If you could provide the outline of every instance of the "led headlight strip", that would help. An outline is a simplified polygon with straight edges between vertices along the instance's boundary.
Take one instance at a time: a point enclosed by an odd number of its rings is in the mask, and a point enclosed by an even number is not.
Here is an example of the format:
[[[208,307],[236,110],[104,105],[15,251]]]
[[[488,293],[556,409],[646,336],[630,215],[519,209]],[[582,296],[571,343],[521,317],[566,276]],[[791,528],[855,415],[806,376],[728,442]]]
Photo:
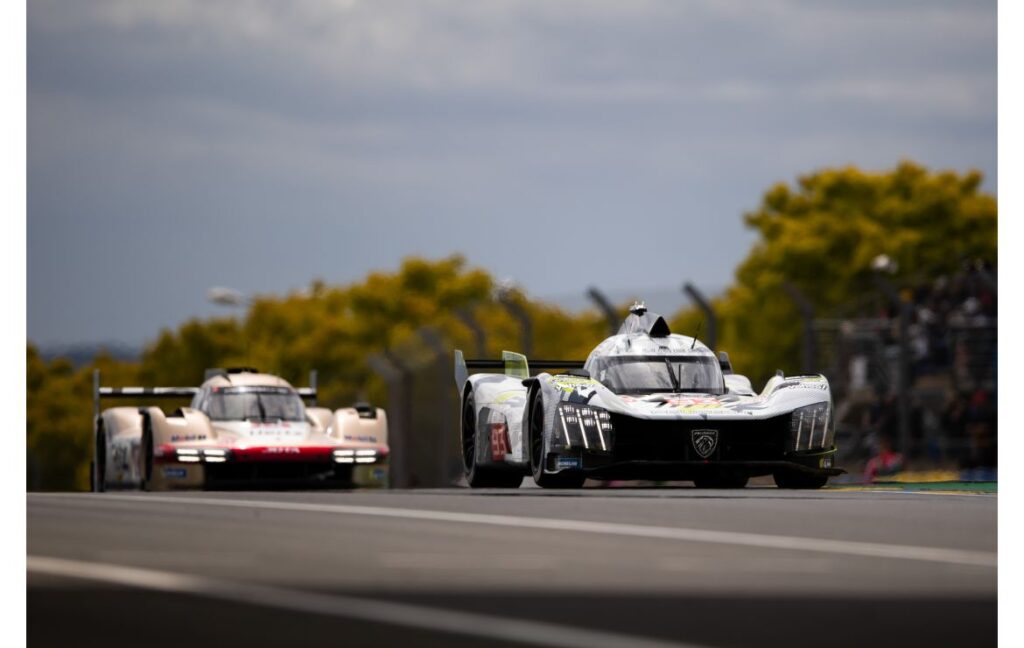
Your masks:
[[[177,461],[184,463],[197,463],[204,461],[207,463],[222,463],[227,461],[227,451],[222,449],[210,448],[203,449],[189,448],[176,448]]]
[[[362,464],[375,463],[378,458],[378,452],[374,449],[338,449],[333,451],[333,457],[335,462],[349,464],[358,463]]]
[[[831,412],[830,403],[824,402],[813,405],[802,407],[794,410],[791,416],[790,430],[794,450],[810,450],[816,447],[824,449],[832,444],[832,432],[829,425]],[[807,439],[804,444],[805,434]]]
[[[613,429],[610,414],[605,410],[591,406],[573,403],[564,402],[559,405],[559,419],[567,448],[571,447],[571,440],[570,427],[578,428],[584,449],[591,449],[591,440],[588,435],[588,430],[597,432],[597,440],[602,451],[607,451],[611,440],[605,433],[611,433]]]

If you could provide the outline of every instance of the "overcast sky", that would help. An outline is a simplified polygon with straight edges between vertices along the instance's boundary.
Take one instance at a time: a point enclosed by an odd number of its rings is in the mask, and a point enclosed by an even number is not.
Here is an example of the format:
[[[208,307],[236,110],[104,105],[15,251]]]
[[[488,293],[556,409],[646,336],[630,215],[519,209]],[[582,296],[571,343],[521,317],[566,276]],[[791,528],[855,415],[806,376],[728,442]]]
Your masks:
[[[988,191],[996,191],[996,2],[638,0],[234,2],[204,0],[28,1],[28,335],[42,345],[98,341],[138,344],[191,316],[223,312],[204,302],[207,287],[224,284],[248,293],[285,293],[316,279],[348,283],[375,269],[394,269],[407,254],[440,257],[455,252],[543,298],[576,295],[592,284],[614,291],[673,291],[687,278],[712,291],[725,286],[754,239],[740,221],[769,185],[827,165],[853,164],[882,170],[906,156],[934,167],[982,170]]]

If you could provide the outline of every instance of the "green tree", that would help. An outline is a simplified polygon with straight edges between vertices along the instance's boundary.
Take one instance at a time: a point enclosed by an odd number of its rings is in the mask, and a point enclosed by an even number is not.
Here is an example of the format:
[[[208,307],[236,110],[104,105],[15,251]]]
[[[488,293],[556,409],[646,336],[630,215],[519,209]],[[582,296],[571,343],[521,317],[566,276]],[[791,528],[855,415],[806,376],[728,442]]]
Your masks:
[[[745,223],[759,234],[759,239],[736,271],[735,282],[715,304],[721,320],[719,346],[730,351],[737,369],[763,381],[776,367],[792,373],[799,369],[801,326],[798,311],[781,286],[791,281],[813,304],[819,317],[836,316],[853,304],[862,303],[864,294],[877,295],[871,264],[878,255],[887,254],[897,265],[892,281],[899,286],[912,286],[962,267],[966,261],[996,262],[997,204],[993,196],[980,192],[981,173],[932,172],[912,162],[903,162],[890,171],[874,173],[851,167],[822,170],[799,178],[795,186],[779,184],[767,190],[758,209],[744,215]],[[693,315],[680,313],[676,321]]]
[[[791,281],[812,301],[820,316],[836,315],[875,290],[870,262],[885,253],[898,264],[892,281],[906,287],[957,269],[966,260],[996,261],[996,199],[979,191],[979,173],[930,172],[908,161],[885,173],[867,173],[853,168],[827,169],[799,178],[795,186],[781,184],[767,190],[759,207],[743,217],[760,238],[736,271],[735,282],[714,304],[719,317],[719,347],[729,350],[737,370],[761,382],[777,367],[792,373],[799,369],[801,325],[796,309],[781,287]],[[243,318],[192,320],[159,334],[136,363],[118,362],[102,353],[95,361],[108,385],[196,385],[208,367],[249,365],[281,375],[296,385],[305,385],[310,368],[319,370],[321,404],[336,408],[361,398],[384,404],[387,389],[366,362],[376,353],[409,354],[423,343],[416,337],[422,328],[429,327],[454,346],[476,355],[475,338],[457,312],[468,309],[487,334],[486,356],[497,357],[502,349],[521,350],[519,326],[496,296],[497,285],[490,275],[457,255],[438,260],[407,258],[395,272],[373,272],[360,282],[336,287],[315,280],[308,289],[283,296],[257,295]],[[44,361],[30,343],[27,350],[28,423],[27,430],[29,488],[87,489],[92,437],[91,367],[74,368],[67,360]],[[595,311],[571,314],[512,289],[507,295],[529,313],[533,325],[532,357],[583,358],[606,335],[606,321]],[[702,315],[689,308],[673,316],[672,330],[688,333],[695,331]]]

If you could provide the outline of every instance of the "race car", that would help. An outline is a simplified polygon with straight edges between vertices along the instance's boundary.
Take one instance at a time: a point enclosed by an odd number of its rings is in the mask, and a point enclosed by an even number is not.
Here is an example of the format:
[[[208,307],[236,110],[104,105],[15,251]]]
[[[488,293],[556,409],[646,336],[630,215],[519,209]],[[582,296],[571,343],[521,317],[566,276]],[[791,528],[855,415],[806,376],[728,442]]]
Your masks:
[[[385,410],[362,403],[334,411],[304,404],[303,399],[316,403],[316,372],[311,373],[309,388],[296,389],[284,379],[249,368],[209,369],[200,387],[101,387],[99,370],[94,370],[94,454],[91,473],[93,490],[122,489],[161,490],[226,488],[257,485],[270,486],[291,485],[386,486],[388,481],[388,428]],[[152,399],[192,399],[189,407],[181,407],[168,414],[158,407],[115,407],[99,411],[103,398]]]
[[[466,480],[471,487],[517,488],[527,474],[541,487],[579,488],[587,478],[602,480],[692,481],[700,488],[743,488],[753,476],[772,475],[779,488],[823,488],[830,476],[846,472],[834,466],[835,453],[833,407],[829,383],[823,375],[784,376],[779,371],[757,395],[747,377],[733,373],[727,353],[716,354],[696,338],[671,333],[665,320],[637,301],[617,333],[600,343],[585,361],[528,361],[524,355],[506,351],[500,360],[466,360],[461,351],[455,350],[456,383],[461,395],[461,444]],[[503,369],[503,373],[470,373],[471,369]],[[544,372],[532,375],[530,369],[568,370],[559,374]]]

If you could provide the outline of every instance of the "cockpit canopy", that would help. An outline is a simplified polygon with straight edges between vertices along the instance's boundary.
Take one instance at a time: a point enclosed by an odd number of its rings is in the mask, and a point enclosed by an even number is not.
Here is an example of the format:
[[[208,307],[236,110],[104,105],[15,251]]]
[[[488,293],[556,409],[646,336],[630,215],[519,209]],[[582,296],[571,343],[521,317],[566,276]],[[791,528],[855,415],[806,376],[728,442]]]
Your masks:
[[[723,375],[718,361],[712,354],[701,354],[667,355],[613,355],[593,358],[589,365],[590,375],[616,394],[675,393],[696,393],[718,395],[724,394],[726,390]]]
[[[206,413],[212,421],[305,421],[305,407],[298,393],[293,388],[273,386],[234,386],[230,387],[212,387],[207,394],[202,395],[197,408]]]

